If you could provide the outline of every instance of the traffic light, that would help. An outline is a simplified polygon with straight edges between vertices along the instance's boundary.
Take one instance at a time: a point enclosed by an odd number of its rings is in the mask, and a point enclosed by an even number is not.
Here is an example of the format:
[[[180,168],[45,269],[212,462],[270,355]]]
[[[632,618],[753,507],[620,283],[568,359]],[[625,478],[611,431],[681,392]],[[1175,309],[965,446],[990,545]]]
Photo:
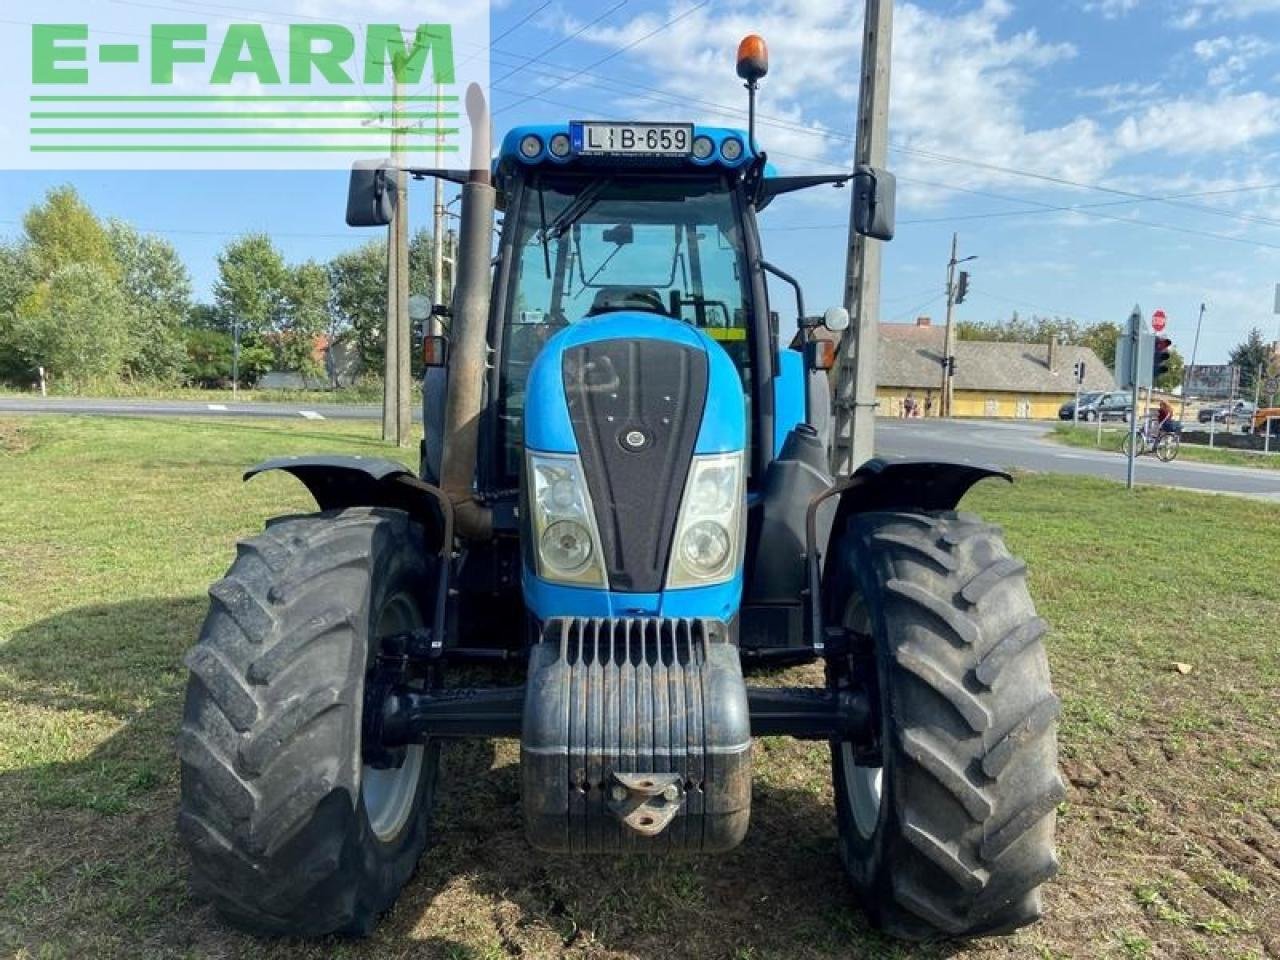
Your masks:
[[[954,356],[948,357],[948,371],[949,375],[954,376],[956,369],[956,361]]]
[[[1172,342],[1170,338],[1156,335],[1153,346],[1152,371],[1152,384],[1168,371],[1171,352]]]
[[[1081,360],[1077,360],[1074,365],[1073,370],[1076,382],[1079,383],[1083,383],[1086,375],[1086,366],[1085,362]]]
[[[966,271],[960,271],[957,286],[956,294],[954,302],[957,305],[963,303],[967,295],[969,282],[969,273]]]

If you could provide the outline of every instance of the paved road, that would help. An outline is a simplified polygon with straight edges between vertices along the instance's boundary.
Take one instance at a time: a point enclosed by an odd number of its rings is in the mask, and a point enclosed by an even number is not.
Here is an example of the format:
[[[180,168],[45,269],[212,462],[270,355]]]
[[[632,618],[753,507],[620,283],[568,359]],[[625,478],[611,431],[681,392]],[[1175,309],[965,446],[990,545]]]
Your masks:
[[[898,420],[883,418],[878,422],[877,451],[888,456],[926,457],[1039,471],[1091,475],[1124,481],[1125,463],[1120,454],[1065,447],[1044,439],[1046,424],[999,421]],[[380,418],[379,406],[320,404],[307,407],[294,404],[49,398],[0,398],[0,413],[30,413],[41,412],[94,415],[249,417],[364,420]],[[1263,498],[1280,502],[1280,471],[1229,467],[1179,461],[1168,465],[1146,456],[1138,461],[1137,478],[1142,483]]]
[[[381,407],[372,405],[362,405],[261,403],[201,402],[178,400],[161,400],[0,397],[0,413],[59,413],[71,415],[153,416],[158,417],[188,416],[239,417],[364,420],[381,418]]]
[[[877,425],[877,451],[885,455],[935,458],[1045,472],[1081,474],[1125,480],[1126,461],[1118,452],[1114,453],[1062,446],[1045,438],[1049,428],[1044,424],[991,421],[895,420],[882,418]],[[1242,468],[1194,463],[1182,460],[1166,465],[1151,457],[1142,457],[1137,462],[1136,476],[1138,483],[1264,498],[1280,502],[1280,470]]]

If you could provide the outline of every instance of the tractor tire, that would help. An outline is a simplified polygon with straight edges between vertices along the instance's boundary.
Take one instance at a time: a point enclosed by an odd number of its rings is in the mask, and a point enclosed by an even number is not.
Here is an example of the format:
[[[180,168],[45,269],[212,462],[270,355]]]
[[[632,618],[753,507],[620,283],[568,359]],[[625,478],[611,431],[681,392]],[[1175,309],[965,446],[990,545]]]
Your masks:
[[[255,934],[314,936],[333,933],[367,936],[411,875],[427,843],[440,751],[438,742],[406,748],[401,766],[377,770],[362,763],[361,743],[365,679],[382,638],[430,624],[434,558],[425,547],[422,530],[400,511],[358,508],[276,520],[261,535],[238,545],[238,556],[225,577],[210,589],[211,604],[198,643],[185,659],[191,673],[178,745],[181,762],[180,834],[190,855],[193,892],[210,901],[231,924]]]
[[[1053,846],[1056,810],[1066,793],[1057,768],[1056,721],[1061,704],[1052,691],[1042,639],[1048,627],[1036,614],[1025,583],[1025,565],[1008,554],[997,529],[968,514],[946,513],[880,513],[854,516],[832,541],[828,571],[828,623],[841,622],[853,636],[849,656],[829,662],[829,678],[860,678],[871,699],[875,745],[864,755],[850,743],[832,741],[833,778],[842,856],[854,888],[875,925],[893,936],[914,940],[976,937],[1010,932],[1040,918],[1040,887],[1059,869]]]

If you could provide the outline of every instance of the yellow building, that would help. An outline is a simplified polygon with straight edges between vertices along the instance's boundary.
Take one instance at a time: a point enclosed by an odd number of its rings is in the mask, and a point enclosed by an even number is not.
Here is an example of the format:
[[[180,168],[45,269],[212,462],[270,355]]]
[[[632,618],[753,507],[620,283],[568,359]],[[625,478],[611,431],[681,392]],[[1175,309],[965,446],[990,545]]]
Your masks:
[[[1060,407],[1076,397],[1074,371],[1077,361],[1086,364],[1082,392],[1114,391],[1114,377],[1090,348],[1062,345],[1054,341],[1038,344],[977,341],[960,341],[955,344],[954,416],[1015,419],[1057,419]],[[942,380],[942,364],[945,330],[923,317],[914,324],[880,324],[877,397],[880,415],[902,416],[904,400],[911,395],[924,415],[938,415]]]

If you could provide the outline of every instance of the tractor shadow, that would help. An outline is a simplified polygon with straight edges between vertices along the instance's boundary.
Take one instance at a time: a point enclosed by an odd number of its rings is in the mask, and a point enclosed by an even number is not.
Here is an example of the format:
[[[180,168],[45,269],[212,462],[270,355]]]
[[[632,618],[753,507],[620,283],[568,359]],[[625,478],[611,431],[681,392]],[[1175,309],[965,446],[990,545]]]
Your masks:
[[[188,865],[175,831],[178,767],[172,743],[180,721],[185,675],[181,659],[196,637],[207,604],[203,595],[80,607],[24,627],[0,645],[0,700],[14,725],[18,754],[0,777],[0,929],[11,929],[3,945],[38,955],[134,956],[142,941],[151,956],[410,956],[450,960],[611,955],[670,958],[948,957],[956,951],[948,945],[913,947],[878,937],[856,905],[838,859],[824,745],[758,740],[751,829],[742,847],[722,857],[652,858],[581,858],[540,854],[526,844],[521,823],[518,742],[459,742],[446,747],[434,839],[398,902],[369,941],[302,942],[253,939],[234,932],[187,892]]]

